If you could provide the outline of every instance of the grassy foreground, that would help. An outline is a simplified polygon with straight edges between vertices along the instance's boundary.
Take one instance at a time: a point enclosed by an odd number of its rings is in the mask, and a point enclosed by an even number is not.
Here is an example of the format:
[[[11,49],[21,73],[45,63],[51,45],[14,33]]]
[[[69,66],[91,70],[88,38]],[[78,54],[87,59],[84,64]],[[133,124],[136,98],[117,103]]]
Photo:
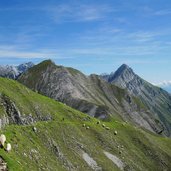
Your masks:
[[[73,170],[83,171],[96,170],[112,171],[113,170],[141,170],[152,171],[171,170],[171,139],[159,136],[146,131],[129,124],[115,120],[98,124],[96,119],[90,117],[63,104],[49,98],[33,92],[24,86],[15,81],[7,79],[0,78],[0,102],[2,101],[2,95],[7,96],[10,100],[14,102],[17,108],[20,112],[22,116],[32,115],[33,117],[38,115],[45,116],[50,115],[52,119],[45,121],[39,120],[29,125],[24,125],[10,124],[1,129],[0,132],[6,135],[7,139],[12,145],[12,151],[9,153],[0,148],[0,155],[7,164],[9,170],[19,171],[20,170],[28,171],[33,170],[50,170],[54,171]],[[121,160],[124,166],[119,168],[113,161],[105,156],[104,151],[114,155]],[[88,164],[83,157],[86,152],[96,163],[94,166]],[[7,115],[2,103],[0,105],[0,118]],[[102,125],[103,124],[111,129],[109,130],[105,129]],[[117,131],[117,136],[113,133]],[[32,130],[35,126],[36,131]],[[83,124],[87,125],[84,128]]]

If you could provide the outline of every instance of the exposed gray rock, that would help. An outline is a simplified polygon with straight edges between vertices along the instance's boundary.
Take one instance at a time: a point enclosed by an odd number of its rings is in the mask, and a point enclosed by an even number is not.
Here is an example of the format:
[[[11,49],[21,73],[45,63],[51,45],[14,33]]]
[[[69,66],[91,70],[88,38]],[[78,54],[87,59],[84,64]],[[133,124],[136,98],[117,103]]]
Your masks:
[[[114,155],[106,151],[104,151],[104,153],[108,159],[109,158],[120,170],[124,170],[125,164],[124,163],[121,159]]]
[[[13,124],[17,123],[15,124],[22,124],[22,121],[20,111],[16,108],[15,103],[10,100],[7,96],[3,95],[1,96],[3,104],[3,105],[5,109],[6,113],[8,116],[9,123]]]
[[[8,171],[7,164],[1,156],[0,157],[0,171]]]
[[[159,133],[164,130],[163,122],[160,122],[160,118],[158,118],[155,112],[149,108],[147,104],[142,105],[143,102],[137,98],[140,92],[132,87],[137,87],[144,83],[142,79],[136,79],[130,86],[129,92],[128,92],[122,88],[127,88],[127,84],[137,76],[133,75],[133,71],[128,66],[124,65],[114,74],[109,76],[105,76],[108,82],[104,80],[99,76],[94,74],[87,76],[79,71],[74,69],[61,66],[56,66],[52,61],[48,60],[33,67],[25,73],[20,76],[18,80],[25,85],[32,89],[42,94],[64,103],[91,116],[102,119],[105,119],[113,115],[117,116],[125,120],[128,120],[136,125],[141,126],[151,131]],[[151,94],[148,98],[148,101],[155,97],[155,90],[150,89]],[[118,80],[116,84],[112,80],[117,80],[117,75],[121,74],[122,75]],[[120,82],[121,85],[120,88],[118,87]],[[135,94],[135,97],[131,96]],[[152,104],[155,106],[156,103]],[[125,82],[122,80],[127,80]]]
[[[0,121],[0,129],[4,128],[6,124],[7,126],[9,123],[8,116],[7,118],[4,114],[4,116],[1,116]]]
[[[92,170],[97,171],[102,171],[102,168],[99,166],[98,165],[96,161],[91,157],[89,156],[90,155],[84,152],[81,153],[83,153],[82,156],[85,161],[89,166],[90,168],[91,166]]]
[[[130,113],[130,117],[134,119],[139,125],[143,126],[148,129],[152,128],[155,132],[160,133],[165,132],[163,133],[171,137],[171,98],[170,94],[165,91],[164,90],[153,85],[144,80],[134,73],[132,69],[128,66],[124,64],[115,72],[109,75],[104,77],[102,76],[106,81],[126,90],[132,95],[139,98],[144,105],[146,106],[149,111],[150,112],[141,112],[141,114],[139,114],[132,112]],[[138,117],[141,115],[143,117]],[[129,105],[126,106],[129,108]]]
[[[74,171],[75,170],[73,165],[72,164],[66,157],[62,152],[60,148],[56,142],[54,140],[50,140],[49,143],[52,150],[56,155],[58,159],[62,164],[65,168],[66,170],[70,171]]]
[[[45,116],[40,113],[39,110],[40,109],[35,109],[35,113],[33,116],[32,114],[26,115],[20,112],[20,111],[12,100],[7,96],[3,94],[1,94],[0,97],[1,104],[4,109],[4,115],[2,116],[0,116],[0,128],[2,128],[6,125],[9,124],[14,124],[25,125],[32,124],[38,121],[43,121],[52,120],[52,118],[50,114],[45,115]]]
[[[34,67],[20,77],[18,80],[30,88],[40,93],[52,98],[60,101],[85,113],[87,113],[92,116],[100,118],[106,118],[109,114],[118,112],[122,111],[122,107],[119,103],[119,97],[121,90],[115,86],[113,86],[100,79],[100,77],[96,75],[85,76],[84,74],[77,70],[71,68],[67,68],[62,66],[57,66],[50,61],[45,61]]]

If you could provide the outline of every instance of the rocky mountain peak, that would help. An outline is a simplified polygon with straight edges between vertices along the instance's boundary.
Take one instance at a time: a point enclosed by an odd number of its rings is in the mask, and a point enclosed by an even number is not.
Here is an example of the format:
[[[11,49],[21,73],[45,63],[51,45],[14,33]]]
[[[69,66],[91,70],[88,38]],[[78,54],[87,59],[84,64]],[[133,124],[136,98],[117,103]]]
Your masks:
[[[20,75],[25,72],[30,68],[34,66],[35,65],[31,62],[27,62],[29,63],[24,63],[17,66],[12,65],[0,66],[0,76],[3,77],[14,79],[17,79],[19,76]]]
[[[30,68],[34,66],[34,64],[32,62],[29,62],[21,64],[16,67],[19,71],[23,72]]]
[[[135,74],[131,68],[127,65],[126,64],[122,64],[118,69],[116,72],[112,72],[109,76],[108,78],[108,82],[112,82],[116,80],[117,79],[121,79],[125,81],[126,82],[130,81],[135,75]]]
[[[123,64],[118,68],[123,70],[127,69],[131,69],[130,68],[127,64]]]

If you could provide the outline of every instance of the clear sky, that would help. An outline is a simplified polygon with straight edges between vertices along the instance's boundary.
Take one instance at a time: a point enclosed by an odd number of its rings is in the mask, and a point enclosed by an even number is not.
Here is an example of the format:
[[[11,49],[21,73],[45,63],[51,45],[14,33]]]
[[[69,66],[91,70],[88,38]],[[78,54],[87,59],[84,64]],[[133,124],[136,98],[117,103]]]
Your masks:
[[[115,71],[123,62],[132,67],[134,71],[145,79],[153,83],[157,83],[171,80],[171,0],[65,0],[0,0],[0,64],[18,64],[24,62],[32,61],[36,63],[42,60],[51,58],[57,64],[74,67],[87,74],[94,73],[101,73]]]

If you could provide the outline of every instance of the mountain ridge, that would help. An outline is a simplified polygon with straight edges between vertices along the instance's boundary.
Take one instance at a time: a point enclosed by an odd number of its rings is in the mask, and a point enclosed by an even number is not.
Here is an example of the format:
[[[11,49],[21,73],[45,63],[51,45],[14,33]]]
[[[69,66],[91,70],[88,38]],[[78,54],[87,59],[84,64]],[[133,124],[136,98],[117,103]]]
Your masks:
[[[150,83],[149,83],[134,73],[134,71],[129,67],[123,67],[121,66],[118,70],[110,75],[103,77],[102,75],[101,77],[108,82],[115,85],[119,87],[127,90],[130,94],[140,98],[142,102],[143,103],[147,106],[149,110],[157,115],[162,121],[169,131],[170,133],[171,127],[171,98],[170,94],[161,88],[155,86]]]
[[[98,75],[93,74],[89,76],[85,75],[79,71],[74,69],[55,65],[51,60],[47,60],[33,67],[19,77],[18,81],[27,86],[33,90],[59,101],[60,101],[82,112],[87,113],[91,116],[103,119],[107,119],[111,117],[114,117],[130,121],[138,126],[142,126],[151,131],[159,133],[165,128],[158,118],[151,113],[140,100],[135,97],[130,95],[126,90],[120,88],[115,85],[108,83],[104,80]]]

